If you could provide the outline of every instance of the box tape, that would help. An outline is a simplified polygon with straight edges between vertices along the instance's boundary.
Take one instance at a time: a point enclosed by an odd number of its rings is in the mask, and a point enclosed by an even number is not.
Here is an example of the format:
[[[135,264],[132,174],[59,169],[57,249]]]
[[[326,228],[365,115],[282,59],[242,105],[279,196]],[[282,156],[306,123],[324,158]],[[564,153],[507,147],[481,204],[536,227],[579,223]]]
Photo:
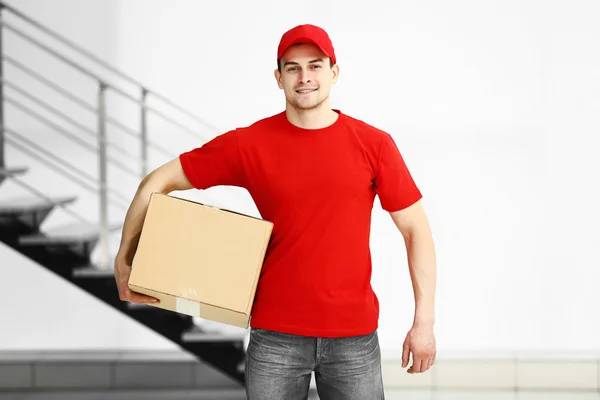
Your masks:
[[[200,317],[200,303],[177,297],[176,300],[176,311],[180,313],[196,317]]]

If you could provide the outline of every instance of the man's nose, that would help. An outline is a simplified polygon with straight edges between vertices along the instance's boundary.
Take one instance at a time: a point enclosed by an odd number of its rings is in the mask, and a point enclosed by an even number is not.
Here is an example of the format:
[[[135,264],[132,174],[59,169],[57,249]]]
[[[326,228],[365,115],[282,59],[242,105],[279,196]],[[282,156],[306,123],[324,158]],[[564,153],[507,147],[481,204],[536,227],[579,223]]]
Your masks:
[[[306,70],[302,70],[301,73],[300,78],[302,83],[306,84],[311,82],[311,78],[310,71]]]

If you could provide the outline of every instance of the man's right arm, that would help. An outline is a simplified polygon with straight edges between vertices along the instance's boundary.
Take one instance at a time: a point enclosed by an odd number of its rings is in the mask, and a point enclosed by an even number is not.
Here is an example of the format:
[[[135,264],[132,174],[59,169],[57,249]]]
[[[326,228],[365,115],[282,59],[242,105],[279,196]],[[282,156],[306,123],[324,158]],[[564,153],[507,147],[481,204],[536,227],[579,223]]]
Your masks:
[[[144,178],[139,185],[133,200],[126,214],[120,245],[115,261],[115,277],[119,292],[119,296],[121,300],[139,304],[156,302],[154,298],[133,292],[129,289],[128,284],[132,263],[138,244],[144,220],[146,215],[151,194],[155,192],[166,194],[176,191],[188,190],[194,188],[183,171],[179,156],[153,171]]]

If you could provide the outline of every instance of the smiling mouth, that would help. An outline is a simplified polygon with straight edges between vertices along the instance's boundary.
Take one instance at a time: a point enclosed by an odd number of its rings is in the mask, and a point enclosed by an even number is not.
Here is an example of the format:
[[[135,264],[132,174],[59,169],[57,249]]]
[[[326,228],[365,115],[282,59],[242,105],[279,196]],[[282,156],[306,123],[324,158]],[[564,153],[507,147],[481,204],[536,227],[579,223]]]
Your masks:
[[[300,94],[306,93],[310,93],[315,91],[318,89],[302,89],[300,90],[296,90],[297,93],[302,93]]]

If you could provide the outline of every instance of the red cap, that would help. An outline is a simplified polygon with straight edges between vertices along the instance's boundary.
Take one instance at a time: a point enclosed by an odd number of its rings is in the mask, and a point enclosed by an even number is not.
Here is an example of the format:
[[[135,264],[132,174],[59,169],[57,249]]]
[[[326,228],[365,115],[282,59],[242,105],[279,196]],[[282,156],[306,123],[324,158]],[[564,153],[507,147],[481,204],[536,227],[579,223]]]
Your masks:
[[[290,46],[297,43],[312,43],[319,47],[324,54],[332,60],[333,64],[336,64],[336,59],[333,45],[327,33],[321,28],[314,25],[306,24],[297,26],[284,33],[281,39],[278,47],[277,60],[279,60],[287,49]]]

